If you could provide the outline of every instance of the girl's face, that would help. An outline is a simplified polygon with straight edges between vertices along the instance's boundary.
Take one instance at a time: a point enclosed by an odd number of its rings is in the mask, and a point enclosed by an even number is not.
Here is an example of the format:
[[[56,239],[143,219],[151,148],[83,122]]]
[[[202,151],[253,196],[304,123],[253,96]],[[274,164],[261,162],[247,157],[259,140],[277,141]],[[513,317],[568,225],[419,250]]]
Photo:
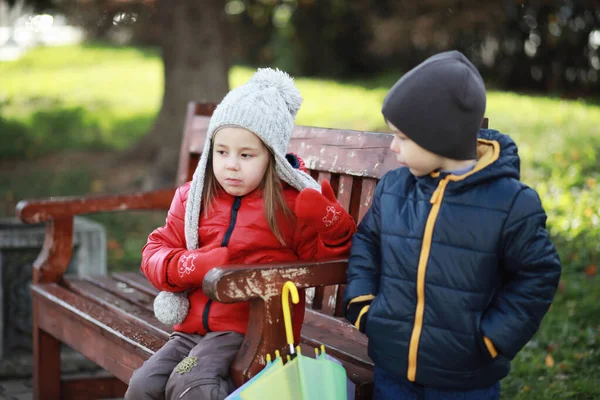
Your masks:
[[[255,134],[245,129],[237,127],[224,127],[217,132],[213,140],[212,153],[212,165],[214,174],[218,182],[227,193],[233,196],[243,196],[255,190],[261,183],[266,170],[269,164],[270,156],[269,151]]]

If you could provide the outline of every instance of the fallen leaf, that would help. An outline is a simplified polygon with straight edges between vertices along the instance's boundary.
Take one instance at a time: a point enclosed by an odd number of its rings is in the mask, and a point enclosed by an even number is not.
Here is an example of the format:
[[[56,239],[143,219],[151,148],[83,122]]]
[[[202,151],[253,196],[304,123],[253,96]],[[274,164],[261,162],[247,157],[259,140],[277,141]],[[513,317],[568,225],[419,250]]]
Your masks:
[[[117,241],[113,239],[111,239],[107,241],[107,249],[112,250],[120,249],[121,247],[120,243]]]
[[[558,290],[563,294],[567,293],[566,292],[566,282],[563,280],[562,279],[559,283]]]
[[[116,259],[122,259],[124,255],[124,250],[120,248],[119,248],[112,250],[112,253]]]
[[[551,353],[556,350],[559,346],[557,343],[552,343],[548,345],[546,349],[548,353]]]
[[[571,158],[576,161],[579,160],[580,156],[580,154],[578,150],[577,149],[573,149],[571,152]]]
[[[550,368],[554,367],[555,363],[555,362],[551,354],[547,354],[545,360],[545,365]]]
[[[104,183],[102,180],[96,179],[91,182],[91,191],[94,193],[99,193],[103,191],[104,189]]]
[[[596,183],[596,179],[592,178],[587,178],[586,181],[587,186],[590,188],[594,188],[597,182]]]
[[[557,153],[554,154],[555,161],[559,162],[564,161],[564,158],[562,153],[557,152]]]
[[[559,368],[562,370],[567,370],[568,368],[568,367],[565,363],[561,363],[560,365],[559,363]]]
[[[592,264],[592,265],[587,266],[584,271],[585,275],[589,277],[592,277],[598,274],[598,269],[597,265]]]

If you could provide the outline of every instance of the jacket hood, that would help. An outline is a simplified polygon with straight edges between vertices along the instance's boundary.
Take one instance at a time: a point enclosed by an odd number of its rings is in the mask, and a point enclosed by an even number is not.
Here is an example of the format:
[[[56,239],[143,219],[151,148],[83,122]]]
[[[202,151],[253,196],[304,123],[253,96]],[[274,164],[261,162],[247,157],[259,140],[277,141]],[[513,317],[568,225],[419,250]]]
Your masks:
[[[458,190],[485,183],[487,181],[503,178],[507,178],[520,179],[520,160],[516,143],[510,137],[495,130],[487,129],[480,129],[478,137],[478,161],[473,170],[461,176],[453,176],[451,180],[455,183],[447,189],[452,190]],[[435,190],[440,180],[446,178],[451,173],[441,172],[435,172],[426,176],[416,178],[420,185],[427,187],[428,191]]]

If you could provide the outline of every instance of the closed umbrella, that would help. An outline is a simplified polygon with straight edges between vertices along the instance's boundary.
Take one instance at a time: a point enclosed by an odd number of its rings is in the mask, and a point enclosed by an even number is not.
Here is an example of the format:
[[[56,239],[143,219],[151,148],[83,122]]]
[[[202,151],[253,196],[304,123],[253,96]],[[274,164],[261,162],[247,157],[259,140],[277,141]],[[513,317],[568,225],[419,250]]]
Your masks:
[[[259,377],[244,389],[240,391],[241,400],[311,400],[315,399],[342,400],[347,400],[346,374],[345,369],[340,365],[328,359],[322,345],[320,350],[315,348],[316,358],[304,356],[301,352],[299,347],[294,348],[293,339],[293,332],[290,312],[289,295],[296,305],[299,301],[298,291],[293,282],[287,281],[282,290],[282,300],[286,338],[289,346],[288,360],[283,367],[277,368]]]

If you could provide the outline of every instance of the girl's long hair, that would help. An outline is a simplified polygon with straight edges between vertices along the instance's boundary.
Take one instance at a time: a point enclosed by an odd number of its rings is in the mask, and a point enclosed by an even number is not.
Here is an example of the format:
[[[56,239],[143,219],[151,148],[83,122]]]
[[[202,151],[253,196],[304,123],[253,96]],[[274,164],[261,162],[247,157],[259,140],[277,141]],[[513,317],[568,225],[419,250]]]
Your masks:
[[[269,163],[266,170],[259,187],[262,191],[262,195],[265,215],[270,229],[274,235],[283,246],[287,246],[279,227],[280,220],[289,221],[293,215],[284,198],[282,185],[275,168],[276,162],[272,152],[269,149]],[[211,147],[205,174],[205,179],[202,197],[202,207],[207,217],[212,208],[212,204],[220,188],[220,186],[214,174],[212,163],[212,144]]]

